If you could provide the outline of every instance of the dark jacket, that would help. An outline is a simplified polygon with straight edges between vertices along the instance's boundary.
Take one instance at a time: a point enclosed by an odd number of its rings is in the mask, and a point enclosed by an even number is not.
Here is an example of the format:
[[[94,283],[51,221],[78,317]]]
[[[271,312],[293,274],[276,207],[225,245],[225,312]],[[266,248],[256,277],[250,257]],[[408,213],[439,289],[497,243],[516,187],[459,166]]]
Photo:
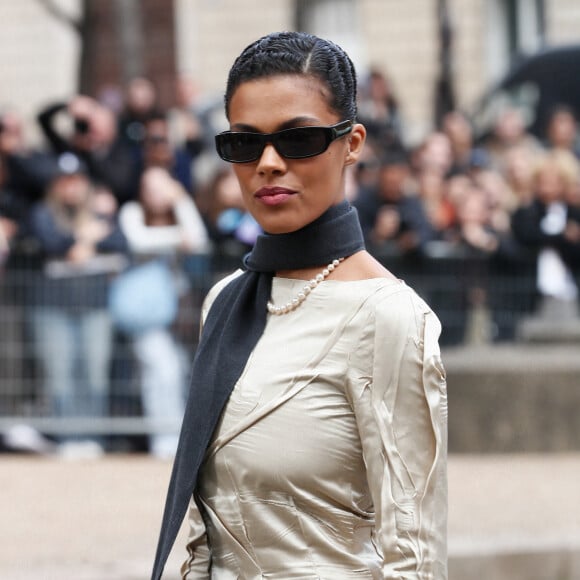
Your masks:
[[[127,241],[115,222],[109,235],[97,244],[97,256],[86,263],[78,266],[68,264],[64,258],[75,242],[75,238],[69,233],[62,230],[56,222],[50,209],[44,202],[40,202],[31,210],[29,227],[31,233],[38,242],[42,258],[39,271],[34,273],[32,283],[27,285],[29,293],[28,299],[30,305],[60,307],[72,310],[103,308],[107,305],[109,280],[113,274],[121,269],[125,262],[124,257],[128,251]]]
[[[67,103],[57,103],[43,110],[38,116],[40,126],[54,153],[58,155],[65,152],[71,152],[78,156],[86,164],[89,174],[93,180],[110,188],[120,205],[126,201],[137,198],[140,169],[131,151],[125,142],[119,138],[115,140],[105,149],[101,151],[89,151],[75,147],[72,142],[60,134],[54,126],[55,116],[66,109]]]
[[[545,248],[551,248],[556,249],[564,261],[571,269],[580,270],[580,242],[575,242],[568,239],[563,232],[555,234],[546,233],[541,227],[541,223],[547,212],[547,206],[539,200],[534,200],[530,204],[515,211],[512,217],[512,229],[515,239],[523,246],[535,252]],[[580,208],[567,205],[567,221],[576,223],[580,226]]]
[[[391,207],[398,212],[400,220],[400,227],[392,241],[396,241],[398,237],[410,230],[417,235],[417,250],[421,250],[428,241],[434,239],[435,232],[427,217],[420,199],[414,196],[403,195],[398,202],[389,202],[382,200],[375,188],[362,189],[357,198],[353,203],[359,214],[359,218],[365,239],[368,245],[376,244],[371,236],[379,211],[385,207]]]

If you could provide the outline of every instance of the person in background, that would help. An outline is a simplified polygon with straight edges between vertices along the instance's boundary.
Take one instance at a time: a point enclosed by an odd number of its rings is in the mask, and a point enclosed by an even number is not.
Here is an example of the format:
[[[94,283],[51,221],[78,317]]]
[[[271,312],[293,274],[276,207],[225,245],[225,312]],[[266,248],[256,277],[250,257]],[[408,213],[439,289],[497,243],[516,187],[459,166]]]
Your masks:
[[[551,110],[546,123],[545,138],[544,144],[546,148],[550,150],[554,149],[568,151],[572,153],[576,158],[580,158],[580,142],[578,130],[578,122],[572,109],[565,105],[558,105]]]
[[[448,137],[452,153],[452,164],[449,173],[454,174],[468,173],[473,159],[474,143],[473,129],[466,115],[459,111],[453,110],[444,115],[441,125],[441,131]]]
[[[511,228],[511,216],[518,206],[512,196],[511,191],[506,181],[499,172],[489,169],[485,169],[478,172],[473,181],[474,185],[485,193],[487,200],[487,206],[489,211],[490,227],[503,235],[508,233]]]
[[[182,186],[190,196],[194,196],[195,188],[193,181],[193,167],[194,159],[197,154],[186,147],[185,143],[174,145],[170,139],[170,128],[166,115],[162,112],[149,117],[144,123],[144,132],[139,165],[142,171],[150,167],[161,167],[167,170]]]
[[[512,213],[519,207],[526,206],[532,202],[534,195],[533,177],[534,173],[534,169],[537,164],[537,159],[540,153],[531,151],[528,147],[514,147],[505,153],[504,159],[502,165],[502,174],[506,183],[508,200],[508,205],[511,209]]]
[[[199,155],[209,146],[209,138],[214,136],[212,131],[210,135],[206,134],[208,129],[203,123],[197,112],[198,107],[201,97],[200,89],[192,76],[184,73],[177,75],[175,81],[175,106],[169,109],[167,116],[170,132],[170,140],[173,145],[185,144],[192,157]]]
[[[409,189],[413,186],[407,154],[402,151],[393,151],[383,158],[379,169],[378,182],[375,187],[361,190],[354,203],[357,209],[363,233],[369,247],[379,251],[392,251],[405,254],[422,250],[427,242],[434,238],[434,230],[425,212],[422,201],[414,191]]]
[[[433,235],[434,239],[445,240],[450,229],[452,229],[456,220],[456,208],[450,200],[448,194],[448,181],[440,172],[426,169],[416,176],[415,183],[417,188],[417,192],[426,216],[433,230]]]
[[[185,277],[179,266],[179,258],[184,255],[207,252],[209,248],[207,233],[202,220],[192,199],[179,183],[162,167],[150,167],[145,170],[141,178],[139,199],[128,202],[120,209],[119,220],[121,228],[128,241],[129,249],[136,263],[143,263],[149,260],[161,258],[171,263],[177,294],[185,294],[187,290]],[[147,328],[133,334],[130,338],[139,367],[143,407],[146,417],[153,421],[174,420],[177,424],[183,415],[185,391],[184,385],[187,368],[185,356],[170,328],[165,326]],[[150,437],[150,452],[158,458],[169,458],[174,455],[177,445],[177,432],[154,432]]]
[[[260,226],[246,209],[239,184],[230,165],[220,165],[216,169],[208,184],[199,197],[204,217],[215,251],[222,255],[229,255],[240,256],[251,249],[261,231]]]
[[[72,431],[72,436],[61,436],[61,449],[64,454],[75,453],[81,450],[91,453],[102,453],[104,443],[95,430],[91,433],[89,420],[97,420],[106,416],[108,412],[109,375],[112,352],[113,330],[107,307],[108,283],[111,275],[123,268],[127,247],[126,240],[116,224],[116,215],[98,213],[93,194],[93,187],[78,158],[67,152],[59,157],[58,172],[50,182],[44,199],[32,208],[30,218],[30,231],[39,244],[42,259],[37,277],[28,288],[31,320],[37,357],[40,364],[50,415],[62,419],[84,419]],[[89,432],[83,433],[77,428],[89,425]],[[116,207],[111,193],[109,206]]]
[[[473,182],[467,189],[457,208],[457,224],[456,228],[457,236],[456,243],[468,249],[481,255],[490,255],[498,250],[500,243],[500,235],[493,226],[492,202],[487,191]]]
[[[404,144],[403,129],[399,104],[387,75],[375,66],[369,72],[362,84],[359,100],[359,120],[367,127],[367,131],[369,144],[381,157],[390,150],[403,148]]]
[[[86,166],[88,173],[92,180],[106,185],[113,193],[119,205],[136,197],[139,169],[131,149],[119,135],[117,128],[117,119],[113,112],[94,99],[84,95],[77,95],[67,102],[58,102],[47,107],[39,113],[38,118],[41,128],[50,145],[52,151],[56,156],[66,152],[75,154]],[[61,129],[58,120],[62,117],[70,126],[70,130]]]
[[[124,88],[122,108],[118,115],[118,130],[120,138],[127,144],[134,154],[138,155],[145,138],[145,124],[151,117],[159,114],[158,99],[157,90],[152,81],[144,77],[135,77],[128,82]]]
[[[572,175],[560,156],[553,152],[541,157],[534,172],[533,185],[535,194],[531,203],[516,210],[512,218],[512,229],[516,240],[537,256],[537,280],[538,290],[541,296],[574,303],[578,297],[578,289],[575,277],[580,270],[580,207],[569,204],[565,194],[573,184],[571,180]]]
[[[532,154],[542,150],[541,142],[527,130],[525,120],[521,110],[513,106],[508,106],[498,113],[491,134],[483,141],[482,146],[489,154],[490,167],[502,173],[504,161],[507,152],[516,147],[522,147],[528,149]]]
[[[436,131],[426,135],[420,144],[413,150],[410,158],[412,171],[414,176],[421,174],[423,172],[433,172],[438,174],[445,179],[452,174],[453,165],[454,161],[452,144],[450,139],[447,134],[441,131]]]

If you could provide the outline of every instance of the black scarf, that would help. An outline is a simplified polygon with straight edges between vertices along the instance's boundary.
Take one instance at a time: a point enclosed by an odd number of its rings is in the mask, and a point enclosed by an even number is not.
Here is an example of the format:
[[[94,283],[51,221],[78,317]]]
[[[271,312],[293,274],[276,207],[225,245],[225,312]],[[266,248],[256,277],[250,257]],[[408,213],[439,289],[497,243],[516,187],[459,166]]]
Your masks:
[[[228,284],[217,296],[206,318],[201,338],[193,364],[191,385],[169,487],[152,576],[152,580],[159,580],[186,512],[196,485],[199,469],[223,408],[229,397],[265,327],[267,315],[267,302],[270,298],[272,278],[276,271],[323,266],[335,259],[349,256],[364,248],[363,238],[356,210],[345,201],[330,208],[318,219],[296,232],[276,235],[264,234],[259,236],[253,250],[244,259],[246,271]]]

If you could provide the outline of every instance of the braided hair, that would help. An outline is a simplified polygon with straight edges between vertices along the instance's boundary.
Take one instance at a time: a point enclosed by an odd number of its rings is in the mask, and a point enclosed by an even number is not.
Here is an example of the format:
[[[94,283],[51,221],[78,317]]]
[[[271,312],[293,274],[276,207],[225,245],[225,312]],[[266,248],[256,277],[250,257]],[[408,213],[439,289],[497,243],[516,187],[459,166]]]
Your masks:
[[[357,84],[355,68],[349,56],[337,45],[329,41],[304,32],[277,32],[262,37],[245,48],[235,61],[229,73],[225,95],[225,110],[228,117],[231,98],[238,87],[244,82],[279,75],[308,75],[319,79],[329,90],[330,107],[343,119],[355,120],[357,112]]]

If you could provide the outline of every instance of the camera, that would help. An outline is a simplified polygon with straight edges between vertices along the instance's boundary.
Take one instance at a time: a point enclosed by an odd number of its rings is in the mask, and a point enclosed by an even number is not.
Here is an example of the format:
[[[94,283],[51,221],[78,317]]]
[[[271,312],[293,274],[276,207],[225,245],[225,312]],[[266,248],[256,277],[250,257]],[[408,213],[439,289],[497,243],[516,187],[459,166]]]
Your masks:
[[[74,128],[76,133],[81,134],[85,134],[89,132],[90,127],[89,123],[86,119],[82,118],[75,118],[74,123]]]

